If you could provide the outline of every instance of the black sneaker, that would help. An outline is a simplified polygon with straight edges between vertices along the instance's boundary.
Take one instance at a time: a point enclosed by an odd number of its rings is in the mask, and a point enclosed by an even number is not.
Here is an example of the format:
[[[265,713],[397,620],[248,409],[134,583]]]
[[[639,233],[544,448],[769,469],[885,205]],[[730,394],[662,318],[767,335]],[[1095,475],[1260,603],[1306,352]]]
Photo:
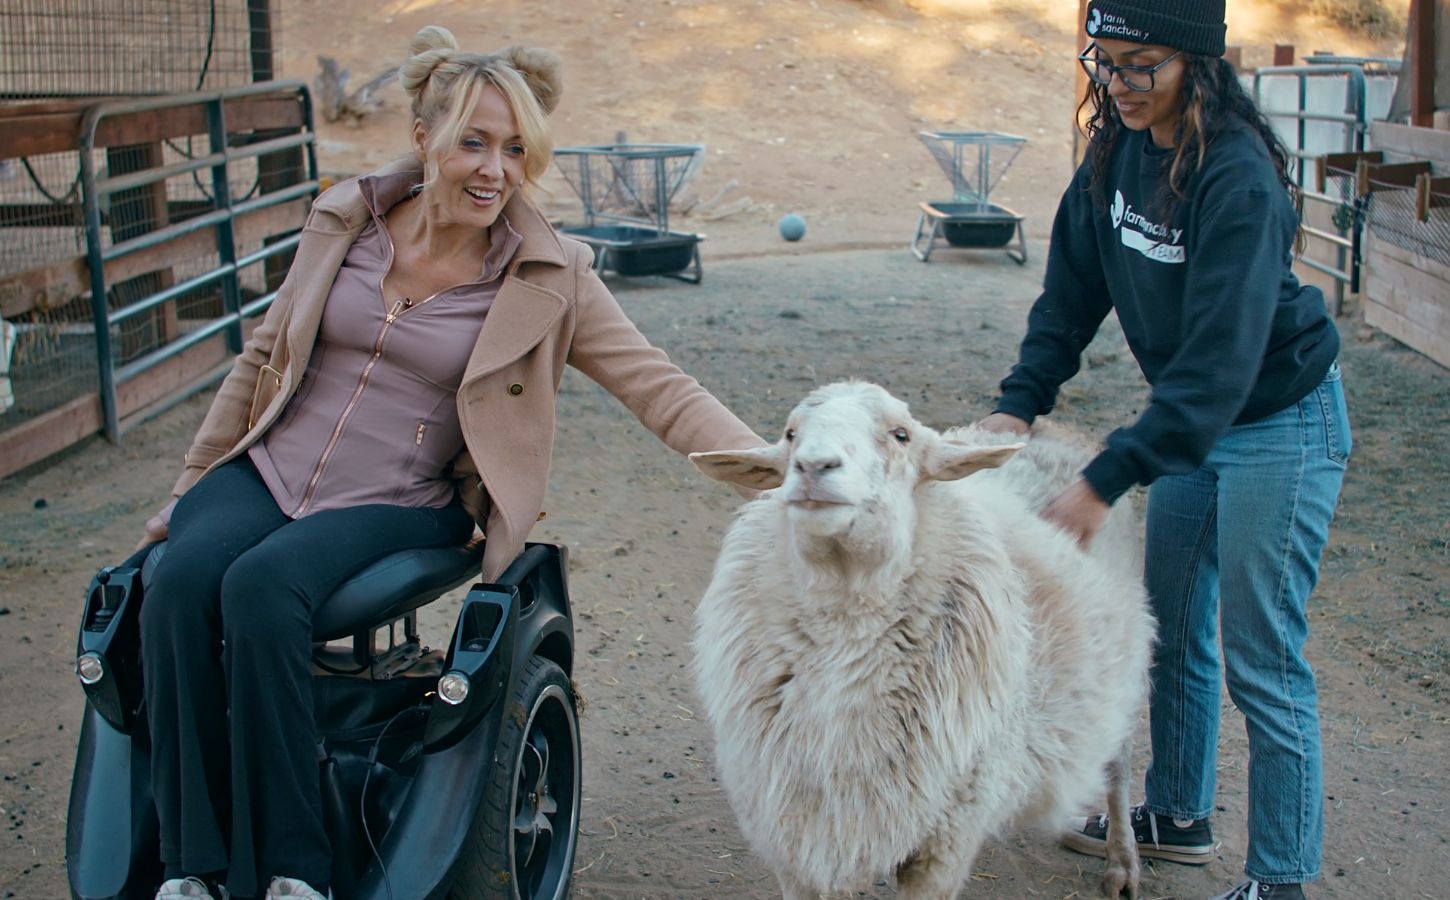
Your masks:
[[[1226,893],[1217,896],[1212,900],[1304,900],[1305,896],[1301,885],[1297,883],[1285,884],[1265,884],[1251,879],[1245,881]]]
[[[1132,828],[1137,841],[1139,856],[1143,858],[1158,859],[1189,865],[1204,865],[1213,859],[1215,846],[1208,820],[1177,820],[1158,816],[1140,805],[1132,809]],[[1062,844],[1072,850],[1092,856],[1105,857],[1108,820],[1105,813],[1085,819],[1073,819],[1069,829],[1059,838]],[[1266,897],[1270,895],[1260,893],[1255,897]],[[1226,895],[1239,900],[1239,895]]]

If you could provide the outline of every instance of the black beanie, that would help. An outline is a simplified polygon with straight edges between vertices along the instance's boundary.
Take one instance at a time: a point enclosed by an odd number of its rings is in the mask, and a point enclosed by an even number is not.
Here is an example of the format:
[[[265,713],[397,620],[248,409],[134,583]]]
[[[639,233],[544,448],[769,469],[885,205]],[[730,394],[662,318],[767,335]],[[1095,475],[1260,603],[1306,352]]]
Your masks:
[[[1140,44],[1162,45],[1194,54],[1217,57],[1225,53],[1225,0],[1090,0],[1085,28],[1089,37],[1122,40]]]

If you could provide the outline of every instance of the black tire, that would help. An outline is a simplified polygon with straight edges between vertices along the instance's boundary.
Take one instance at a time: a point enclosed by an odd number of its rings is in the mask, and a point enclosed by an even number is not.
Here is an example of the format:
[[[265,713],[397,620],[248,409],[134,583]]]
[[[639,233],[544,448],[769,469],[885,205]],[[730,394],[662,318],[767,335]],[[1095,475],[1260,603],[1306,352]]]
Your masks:
[[[452,900],[563,900],[569,896],[577,838],[581,794],[579,733],[575,700],[568,677],[555,662],[536,655],[529,660],[505,715],[489,784],[456,865],[456,873],[449,895]]]

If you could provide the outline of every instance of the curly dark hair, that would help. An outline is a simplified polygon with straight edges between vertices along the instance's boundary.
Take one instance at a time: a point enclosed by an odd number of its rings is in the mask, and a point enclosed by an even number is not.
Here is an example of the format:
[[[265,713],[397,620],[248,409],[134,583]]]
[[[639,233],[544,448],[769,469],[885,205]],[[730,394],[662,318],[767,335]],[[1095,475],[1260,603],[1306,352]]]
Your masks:
[[[1160,214],[1170,217],[1178,202],[1185,198],[1189,181],[1203,163],[1209,145],[1224,131],[1246,124],[1260,136],[1278,176],[1296,210],[1300,209],[1300,190],[1290,172],[1292,156],[1239,80],[1232,66],[1223,58],[1184,53],[1185,71],[1182,86],[1182,111],[1174,135],[1175,152],[1164,169],[1157,200]],[[1099,205],[1106,209],[1105,178],[1111,152],[1123,128],[1106,85],[1091,83],[1078,112],[1091,111],[1085,125],[1091,171],[1088,188]]]

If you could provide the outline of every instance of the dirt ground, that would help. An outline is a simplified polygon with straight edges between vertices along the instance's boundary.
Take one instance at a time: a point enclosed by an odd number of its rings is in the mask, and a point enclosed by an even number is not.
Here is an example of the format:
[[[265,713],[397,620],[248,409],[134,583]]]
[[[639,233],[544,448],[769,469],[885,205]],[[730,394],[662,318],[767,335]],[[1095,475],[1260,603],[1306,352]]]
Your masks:
[[[639,140],[701,140],[710,154],[695,187],[707,197],[733,178],[757,206],[714,223],[683,216],[680,225],[707,232],[704,284],[610,278],[615,293],[644,331],[763,434],[775,434],[795,401],[814,386],[849,376],[879,381],[910,402],[919,418],[942,427],[982,415],[1011,360],[1038,283],[1050,214],[1066,175],[1073,22],[1045,0],[1003,6],[976,0],[900,3],[815,0],[785,4],[496,2],[480,7],[451,0],[330,1],[325,22],[297,0],[284,5],[288,73],[311,74],[313,54],[330,53],[365,76],[423,23],[445,22],[468,44],[537,43],[563,52],[570,89],[557,116],[561,144],[610,142],[618,129]],[[585,795],[574,895],[583,898],[777,897],[774,880],[750,854],[711,772],[711,743],[687,674],[692,613],[737,500],[662,447],[595,385],[571,372],[564,386],[547,518],[533,536],[569,546],[582,697]],[[1450,849],[1450,460],[1450,373],[1363,326],[1352,302],[1339,322],[1356,446],[1312,614],[1310,657],[1319,674],[1326,753],[1327,843],[1324,873],[1314,897],[1442,897]],[[82,698],[70,672],[80,597],[90,573],[128,550],[169,487],[210,394],[191,399],[111,445],[94,438],[0,484],[0,900],[65,896],[64,812]],[[947,185],[913,134],[933,127],[1017,129],[1031,139],[1001,194],[1027,214],[1032,261],[1020,269],[999,252],[941,251],[925,266],[905,251],[917,203]],[[1094,897],[1100,862],[1059,850],[1047,836],[1013,830],[987,845],[965,897]],[[1244,855],[1245,749],[1241,716],[1226,703],[1221,748],[1217,860],[1200,870],[1160,864],[1147,869],[1143,897],[1204,898],[1236,881]],[[1059,416],[1099,434],[1133,418],[1146,398],[1133,361],[1114,331],[1090,348],[1084,373],[1067,388]],[[324,127],[323,169],[344,175],[389,157],[403,145],[397,96],[358,127]],[[1284,34],[1309,48],[1325,33],[1296,6],[1236,3],[1232,26],[1261,41]],[[801,244],[782,244],[772,226],[786,208],[803,212],[811,230]],[[457,597],[430,606],[423,624],[434,644],[450,629]],[[568,188],[558,184],[556,211],[569,215]],[[1391,52],[1337,43],[1340,52]],[[887,884],[860,896],[891,897]]]
[[[317,55],[327,55],[352,72],[352,88],[397,62],[417,28],[434,23],[448,25],[465,48],[483,50],[513,44],[550,47],[562,56],[566,91],[553,119],[559,146],[608,144],[622,133],[631,141],[702,144],[704,167],[677,200],[721,198],[723,205],[748,199],[748,208],[719,220],[698,213],[674,218],[673,225],[709,235],[712,256],[767,253],[780,245],[771,225],[789,210],[806,217],[811,247],[897,247],[914,226],[918,201],[951,200],[951,185],[916,136],[924,130],[1007,132],[1028,140],[990,198],[1026,215],[1029,232],[1045,238],[1069,170],[1079,27],[1073,0],[600,0],[586,4],[562,0],[368,0],[285,0],[282,38],[284,75],[310,79],[318,70]],[[1311,52],[1399,58],[1402,44],[1340,30],[1311,12],[1323,0],[1240,0],[1229,4],[1229,44],[1242,46],[1245,66],[1269,65],[1275,44],[1293,44],[1301,57]],[[380,92],[383,108],[354,124],[322,125],[319,160],[324,172],[348,176],[399,154],[407,121],[404,95],[394,85]],[[544,182],[546,209],[575,222],[580,206],[566,182],[555,172]]]
[[[534,535],[570,546],[579,653],[576,676],[584,699],[585,797],[576,896],[595,898],[771,897],[775,882],[750,855],[712,776],[709,738],[687,672],[692,612],[736,499],[661,447],[598,387],[571,372],[561,397],[561,426],[546,520]],[[1444,897],[1442,868],[1450,859],[1447,775],[1450,732],[1450,521],[1448,373],[1347,318],[1344,364],[1357,443],[1320,590],[1313,602],[1310,656],[1320,675],[1327,757],[1328,851],[1320,897]],[[901,249],[706,261],[706,283],[694,287],[657,279],[610,280],[623,304],[644,330],[763,434],[776,433],[793,402],[816,384],[853,376],[879,381],[909,401],[920,418],[941,427],[981,415],[1012,355],[1040,268],[1020,269],[1000,253],[941,252],[926,266]],[[82,696],[69,671],[78,601],[92,569],[123,554],[165,492],[208,398],[202,395],[127,435],[120,447],[96,440],[0,483],[0,533],[7,535],[0,581],[0,688],[0,802],[7,820],[0,856],[0,897],[60,897],[64,890],[63,829],[69,770]],[[968,896],[1061,898],[1095,893],[1097,863],[1058,849],[1043,835],[1013,833],[987,846]],[[1203,898],[1233,881],[1244,854],[1244,743],[1240,716],[1224,708],[1218,861],[1201,871],[1161,864],[1148,872],[1145,897]],[[1088,368],[1068,389],[1061,417],[1099,433],[1132,417],[1145,398],[1132,361],[1117,334],[1105,334],[1088,352]],[[451,603],[429,609],[427,634],[438,643],[451,625]]]

